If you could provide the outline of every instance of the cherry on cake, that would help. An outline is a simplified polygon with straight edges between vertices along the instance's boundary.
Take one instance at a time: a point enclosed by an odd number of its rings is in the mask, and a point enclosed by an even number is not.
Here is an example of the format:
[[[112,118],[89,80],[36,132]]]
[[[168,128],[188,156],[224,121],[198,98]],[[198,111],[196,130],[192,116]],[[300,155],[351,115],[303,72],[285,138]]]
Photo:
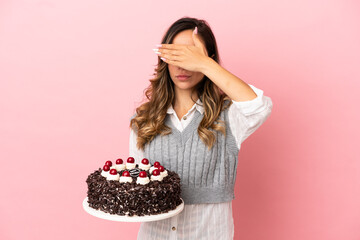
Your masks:
[[[118,182],[123,183],[130,182],[130,184],[133,180],[131,176],[130,175],[129,171],[123,171],[121,177],[120,176],[120,181]]]
[[[124,170],[125,169],[125,165],[124,161],[120,158],[116,160],[115,165],[115,169],[118,171]]]
[[[102,172],[101,170],[101,175],[106,178],[108,175],[110,170],[110,166],[106,164],[103,166]]]
[[[119,174],[118,174],[116,169],[111,169],[110,172],[106,178],[108,180],[113,180],[118,181],[120,177]]]
[[[160,165],[158,168],[159,172],[160,170],[160,174],[162,177],[166,177],[168,174],[167,169],[166,171],[164,167]]]
[[[151,166],[149,170],[151,174],[153,170],[158,168],[160,165],[161,164],[157,161],[155,162],[154,163],[152,167]]]
[[[149,177],[148,177],[146,172],[145,171],[141,171],[139,174],[138,178],[137,176],[137,182],[135,183],[139,184],[144,185],[149,183],[150,181]]]
[[[129,157],[127,160],[126,165],[126,169],[134,169],[136,166],[135,161],[133,157]]]
[[[163,178],[164,177],[160,175],[160,171],[159,169],[155,169],[152,173],[151,180],[155,181],[156,180],[161,181]]]
[[[139,168],[143,170],[149,170],[151,166],[151,165],[148,159],[147,158],[143,158],[139,165]]]

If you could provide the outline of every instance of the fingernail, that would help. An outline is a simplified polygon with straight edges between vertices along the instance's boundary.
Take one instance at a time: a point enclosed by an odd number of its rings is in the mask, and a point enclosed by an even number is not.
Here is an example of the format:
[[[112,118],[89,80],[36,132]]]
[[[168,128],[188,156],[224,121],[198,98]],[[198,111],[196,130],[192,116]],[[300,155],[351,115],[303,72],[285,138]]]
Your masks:
[[[161,58],[164,62],[166,59],[162,57]]]
[[[156,52],[159,50],[157,49],[151,49]]]
[[[197,27],[195,27],[194,33],[197,34]]]
[[[162,45],[160,44],[156,44],[156,47],[162,47]]]

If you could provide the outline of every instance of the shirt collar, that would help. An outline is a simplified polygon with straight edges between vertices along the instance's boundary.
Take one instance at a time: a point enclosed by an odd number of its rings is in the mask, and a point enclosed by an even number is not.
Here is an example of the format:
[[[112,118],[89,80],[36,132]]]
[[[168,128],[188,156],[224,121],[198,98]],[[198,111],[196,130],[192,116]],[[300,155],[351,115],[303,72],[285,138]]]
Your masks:
[[[200,99],[200,97],[188,112],[188,113],[192,112],[195,109],[201,113],[202,115],[204,111],[203,105]],[[176,113],[175,112],[175,110],[174,110],[172,105],[169,105],[171,106],[167,109],[167,113],[170,114]]]

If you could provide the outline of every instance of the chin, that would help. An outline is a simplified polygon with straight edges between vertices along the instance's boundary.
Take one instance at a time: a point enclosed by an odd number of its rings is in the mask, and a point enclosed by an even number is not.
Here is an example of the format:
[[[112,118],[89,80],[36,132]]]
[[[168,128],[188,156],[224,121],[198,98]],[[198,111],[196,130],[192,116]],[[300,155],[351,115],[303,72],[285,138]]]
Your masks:
[[[182,90],[187,90],[191,89],[195,86],[194,84],[190,84],[187,82],[177,82],[175,85],[176,87]]]

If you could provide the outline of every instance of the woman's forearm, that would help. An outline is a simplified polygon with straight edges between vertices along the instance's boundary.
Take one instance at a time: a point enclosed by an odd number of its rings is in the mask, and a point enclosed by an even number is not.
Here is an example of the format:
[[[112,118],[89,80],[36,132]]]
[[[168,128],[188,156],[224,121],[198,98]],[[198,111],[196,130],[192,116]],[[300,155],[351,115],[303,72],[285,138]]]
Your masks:
[[[228,71],[211,58],[208,59],[204,64],[202,72],[205,75],[212,81],[225,93],[234,101],[248,101],[253,99],[257,97],[256,93],[252,89],[248,84]]]

